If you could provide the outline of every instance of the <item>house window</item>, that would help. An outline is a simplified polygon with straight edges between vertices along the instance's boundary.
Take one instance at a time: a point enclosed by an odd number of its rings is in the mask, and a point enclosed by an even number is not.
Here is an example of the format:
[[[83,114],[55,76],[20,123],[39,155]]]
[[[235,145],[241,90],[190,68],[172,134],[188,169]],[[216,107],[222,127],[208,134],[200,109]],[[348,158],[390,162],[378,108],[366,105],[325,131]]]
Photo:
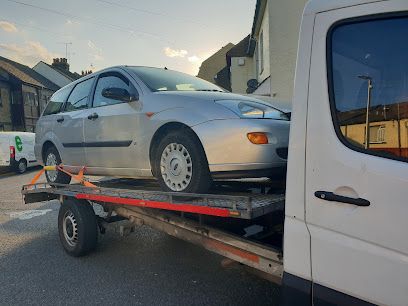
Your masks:
[[[30,92],[25,92],[24,95],[24,104],[28,106],[38,106],[37,94]]]
[[[383,125],[373,125],[375,126],[370,126],[370,143],[374,143],[372,144],[379,143],[384,143],[385,141],[385,126]]]
[[[264,69],[264,47],[263,32],[261,32],[259,38],[259,48],[258,46],[259,59],[260,73],[262,73]]]

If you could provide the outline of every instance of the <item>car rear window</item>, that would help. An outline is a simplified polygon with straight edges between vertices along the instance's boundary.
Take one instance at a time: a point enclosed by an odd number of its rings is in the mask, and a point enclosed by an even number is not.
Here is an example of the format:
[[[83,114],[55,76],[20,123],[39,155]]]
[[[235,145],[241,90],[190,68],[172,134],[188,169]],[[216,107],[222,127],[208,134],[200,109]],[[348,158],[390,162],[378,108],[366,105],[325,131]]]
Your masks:
[[[50,101],[47,105],[43,113],[43,116],[59,113],[61,110],[63,104],[66,100],[68,96],[72,89],[72,86],[68,86],[61,89],[54,93],[50,99]]]

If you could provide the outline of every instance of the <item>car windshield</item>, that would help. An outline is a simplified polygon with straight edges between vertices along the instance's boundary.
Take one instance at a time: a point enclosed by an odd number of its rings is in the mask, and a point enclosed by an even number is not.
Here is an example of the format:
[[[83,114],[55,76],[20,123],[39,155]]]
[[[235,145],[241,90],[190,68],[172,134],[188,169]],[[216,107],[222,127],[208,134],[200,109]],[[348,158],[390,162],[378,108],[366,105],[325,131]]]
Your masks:
[[[205,91],[226,92],[223,89],[211,83],[199,78],[183,73],[171,70],[161,68],[141,67],[129,67],[129,69],[135,73],[152,91]]]

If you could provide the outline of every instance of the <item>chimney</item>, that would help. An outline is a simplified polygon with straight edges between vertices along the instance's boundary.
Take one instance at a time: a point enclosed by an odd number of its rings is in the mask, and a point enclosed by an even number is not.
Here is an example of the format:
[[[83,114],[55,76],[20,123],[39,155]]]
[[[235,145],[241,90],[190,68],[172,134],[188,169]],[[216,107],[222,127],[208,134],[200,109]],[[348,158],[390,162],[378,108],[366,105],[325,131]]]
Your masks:
[[[69,65],[66,58],[54,58],[53,61],[52,66],[60,70],[65,71],[69,71]]]

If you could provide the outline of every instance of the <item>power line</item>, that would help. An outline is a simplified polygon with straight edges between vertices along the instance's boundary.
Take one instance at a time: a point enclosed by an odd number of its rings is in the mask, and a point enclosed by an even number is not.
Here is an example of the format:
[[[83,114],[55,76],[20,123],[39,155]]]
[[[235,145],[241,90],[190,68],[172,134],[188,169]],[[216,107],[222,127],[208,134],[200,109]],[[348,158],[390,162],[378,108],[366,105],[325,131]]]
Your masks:
[[[95,25],[102,26],[115,30],[127,33],[127,34],[134,35],[138,33],[144,35],[150,36],[164,41],[168,43],[174,43],[156,34],[138,30],[136,31],[132,28],[125,27],[118,25],[113,24],[93,18],[86,18],[71,14],[52,9],[47,8],[31,4],[15,0],[5,0],[10,2],[24,6],[33,8],[66,17],[71,19],[75,19],[80,21],[84,21]]]
[[[182,22],[191,23],[197,24],[201,26],[206,26],[206,25],[193,20],[170,16],[166,14],[158,12],[151,11],[137,8],[119,3],[105,0],[96,0],[96,1],[123,8],[129,9],[138,12],[153,15],[164,17],[173,20],[177,20]]]

